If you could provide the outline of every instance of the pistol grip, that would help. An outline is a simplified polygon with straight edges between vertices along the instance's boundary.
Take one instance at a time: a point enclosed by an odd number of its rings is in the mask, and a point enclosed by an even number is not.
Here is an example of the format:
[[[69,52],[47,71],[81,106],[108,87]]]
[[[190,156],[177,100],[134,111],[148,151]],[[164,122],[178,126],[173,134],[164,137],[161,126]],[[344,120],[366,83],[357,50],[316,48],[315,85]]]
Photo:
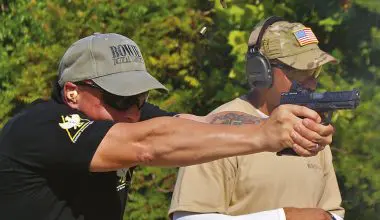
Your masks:
[[[287,155],[290,156],[300,156],[291,148],[286,148],[276,153],[277,156]]]
[[[326,125],[330,124],[331,122],[332,115],[333,111],[328,111],[326,112],[322,112],[318,113],[321,115],[322,120],[321,124]],[[288,156],[300,156],[291,148],[286,148],[276,153],[277,156],[287,155]]]

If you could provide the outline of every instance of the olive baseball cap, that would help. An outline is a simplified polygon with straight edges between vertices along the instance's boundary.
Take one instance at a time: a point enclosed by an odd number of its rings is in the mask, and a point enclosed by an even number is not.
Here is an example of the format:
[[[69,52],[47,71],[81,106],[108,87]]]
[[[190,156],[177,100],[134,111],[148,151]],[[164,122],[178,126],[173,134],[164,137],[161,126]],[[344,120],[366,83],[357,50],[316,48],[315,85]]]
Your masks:
[[[147,72],[143,58],[139,48],[135,42],[124,36],[114,33],[108,33],[104,34],[97,33],[79,40],[72,45],[65,53],[59,64],[58,75],[58,82],[61,87],[67,82],[76,82],[86,80],[92,80],[103,89],[113,94],[121,96],[131,96],[151,90],[156,89],[167,91],[167,88]]]
[[[264,56],[271,60],[276,59],[298,70],[307,70],[314,69],[329,62],[336,63],[338,62],[333,56],[321,50],[318,46],[318,40],[311,29],[300,23],[292,23],[285,21],[278,21],[268,27],[263,35],[260,47],[260,49]],[[249,46],[255,45],[257,41],[257,38],[263,25],[261,22],[255,28],[251,34],[248,42]]]

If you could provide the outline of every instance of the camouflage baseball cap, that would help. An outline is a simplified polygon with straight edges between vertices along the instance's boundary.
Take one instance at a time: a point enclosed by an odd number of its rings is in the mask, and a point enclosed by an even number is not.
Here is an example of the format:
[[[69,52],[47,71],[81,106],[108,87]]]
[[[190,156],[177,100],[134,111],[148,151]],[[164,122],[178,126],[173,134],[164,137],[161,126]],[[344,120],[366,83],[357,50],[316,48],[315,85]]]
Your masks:
[[[102,34],[96,33],[92,35],[79,40],[72,45],[66,52],[60,62],[58,73],[58,82],[61,87],[67,82],[76,82],[90,79],[103,89],[113,94],[121,96],[131,96],[151,90],[156,89],[167,91],[166,87],[147,72],[143,58],[138,46],[135,42],[128,38],[118,34],[112,33]]]
[[[314,69],[326,63],[330,62],[337,63],[337,60],[329,54],[321,50],[318,46],[318,40],[311,29],[306,27],[300,23],[292,23],[285,21],[280,21],[271,25],[266,29],[261,42],[260,49],[263,54],[269,59],[276,59],[296,69],[305,70]],[[263,24],[259,23],[255,28],[251,34],[248,42],[249,46],[255,45],[259,34]]]

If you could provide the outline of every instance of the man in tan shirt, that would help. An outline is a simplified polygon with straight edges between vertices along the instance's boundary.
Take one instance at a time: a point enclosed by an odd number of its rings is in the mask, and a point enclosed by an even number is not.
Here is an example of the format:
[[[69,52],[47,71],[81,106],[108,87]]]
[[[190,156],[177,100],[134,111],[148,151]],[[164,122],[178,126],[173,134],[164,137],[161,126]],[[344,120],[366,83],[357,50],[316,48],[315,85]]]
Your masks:
[[[266,152],[251,155],[231,157],[203,164],[180,168],[169,212],[174,219],[183,220],[222,219],[298,220],[305,219],[344,219],[344,210],[341,206],[341,197],[332,162],[331,148],[327,146],[317,155],[309,158],[293,156],[277,156],[276,153]],[[252,89],[248,94],[223,105],[212,112],[239,111],[266,119],[279,104],[281,92],[287,92],[295,84],[311,90],[315,90],[320,67],[329,62],[336,62],[335,58],[319,49],[317,39],[310,29],[299,23],[292,23],[273,17],[256,26],[249,39],[249,48],[254,50],[247,53],[247,72]],[[244,124],[244,118],[226,115],[221,118],[214,123]],[[259,71],[267,60],[271,75],[260,76],[259,73],[250,73],[252,66]],[[256,57],[262,55],[266,59],[264,63]],[[255,55],[253,63],[249,59]]]

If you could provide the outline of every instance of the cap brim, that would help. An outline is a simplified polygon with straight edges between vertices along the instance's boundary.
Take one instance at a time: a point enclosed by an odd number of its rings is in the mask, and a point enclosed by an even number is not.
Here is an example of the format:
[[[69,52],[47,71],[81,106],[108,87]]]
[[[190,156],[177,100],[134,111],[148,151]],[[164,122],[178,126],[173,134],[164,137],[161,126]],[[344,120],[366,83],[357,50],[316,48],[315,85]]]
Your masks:
[[[286,64],[296,69],[303,70],[315,69],[316,68],[320,66],[329,62],[335,64],[339,63],[337,62],[339,61],[329,54],[317,48],[317,49],[310,50],[303,53],[291,56],[278,58],[277,59]]]
[[[157,89],[157,90],[166,92],[169,90],[146,71],[130,71],[126,72],[121,72],[108,75],[92,79],[95,83],[105,90],[113,94],[121,96],[130,96],[145,92],[151,90]]]

